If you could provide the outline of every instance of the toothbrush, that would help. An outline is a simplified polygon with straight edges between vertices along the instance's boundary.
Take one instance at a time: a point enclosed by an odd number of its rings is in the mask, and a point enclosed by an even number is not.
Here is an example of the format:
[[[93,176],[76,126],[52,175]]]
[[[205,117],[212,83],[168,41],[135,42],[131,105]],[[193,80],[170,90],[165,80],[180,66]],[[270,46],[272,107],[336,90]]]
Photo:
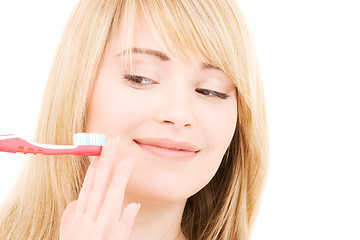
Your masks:
[[[105,135],[94,133],[76,133],[73,137],[73,145],[55,145],[45,144],[31,143],[20,138],[12,134],[0,135],[0,151],[4,152],[13,153],[21,153],[28,154],[55,155],[68,155],[91,156],[97,156],[101,154],[102,149],[105,142]]]

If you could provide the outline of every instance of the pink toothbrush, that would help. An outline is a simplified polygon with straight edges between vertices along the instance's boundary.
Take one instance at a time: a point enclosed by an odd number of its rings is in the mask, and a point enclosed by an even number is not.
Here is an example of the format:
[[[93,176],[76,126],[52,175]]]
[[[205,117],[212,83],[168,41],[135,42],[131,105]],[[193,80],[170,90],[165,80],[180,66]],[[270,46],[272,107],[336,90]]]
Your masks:
[[[18,152],[26,154],[30,154],[55,155],[69,155],[92,156],[97,156],[101,154],[102,149],[105,142],[105,135],[98,134],[94,133],[76,133],[73,137],[73,145],[55,145],[45,144],[31,143],[20,138],[12,134],[0,135],[0,151],[5,152],[12,153],[16,153]]]

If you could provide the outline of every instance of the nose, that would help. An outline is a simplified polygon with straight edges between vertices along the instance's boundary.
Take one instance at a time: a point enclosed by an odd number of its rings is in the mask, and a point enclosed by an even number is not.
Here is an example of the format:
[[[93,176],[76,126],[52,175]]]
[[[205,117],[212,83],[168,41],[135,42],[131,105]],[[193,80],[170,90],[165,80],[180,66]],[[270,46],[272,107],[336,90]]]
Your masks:
[[[155,118],[156,121],[162,124],[166,124],[175,128],[181,128],[185,127],[189,128],[195,124],[193,104],[191,104],[191,98],[188,94],[178,89],[176,89],[168,94],[162,98],[162,104],[160,104]]]

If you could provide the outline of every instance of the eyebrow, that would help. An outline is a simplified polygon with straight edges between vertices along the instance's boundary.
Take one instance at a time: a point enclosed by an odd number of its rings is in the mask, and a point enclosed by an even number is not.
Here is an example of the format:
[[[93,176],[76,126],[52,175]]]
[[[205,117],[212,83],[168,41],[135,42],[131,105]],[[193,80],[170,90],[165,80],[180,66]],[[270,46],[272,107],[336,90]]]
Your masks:
[[[211,69],[218,70],[222,71],[220,68],[212,64],[208,63],[202,63],[201,68],[204,69]]]
[[[145,54],[154,56],[158,58],[162,61],[169,61],[170,59],[165,53],[155,50],[144,48],[133,48],[125,50],[120,54],[118,55],[123,55],[131,53],[141,54]]]
[[[133,48],[125,50],[122,53],[117,55],[118,56],[127,54],[131,53],[140,54],[145,54],[157,57],[158,58],[162,61],[170,61],[170,57],[169,57],[164,53],[156,50],[145,48]],[[210,63],[202,63],[201,66],[202,69],[211,69],[223,71],[220,68]]]

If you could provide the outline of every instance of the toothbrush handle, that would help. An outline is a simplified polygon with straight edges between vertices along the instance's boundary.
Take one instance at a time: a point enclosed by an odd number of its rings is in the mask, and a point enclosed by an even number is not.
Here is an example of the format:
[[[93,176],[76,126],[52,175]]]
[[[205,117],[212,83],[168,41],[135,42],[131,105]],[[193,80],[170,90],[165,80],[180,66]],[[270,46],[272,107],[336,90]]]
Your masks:
[[[42,154],[43,155],[68,155],[87,156],[97,156],[101,155],[102,149],[103,147],[99,145],[79,145],[74,148],[62,149],[61,149],[39,148],[38,153]],[[40,153],[39,151],[40,149]]]
[[[0,139],[0,151],[5,152],[14,153],[18,152],[19,148],[17,147],[19,146],[18,144],[20,139],[18,138],[13,138],[12,135],[8,134],[10,135],[0,135],[4,137],[4,139]],[[9,136],[8,137],[8,138],[5,137]]]
[[[16,153],[18,152],[26,154],[32,154],[37,155],[35,154],[50,155],[68,155],[91,156],[97,156],[101,155],[102,149],[103,147],[99,145],[81,145],[75,146],[51,145],[43,144],[39,145],[30,143],[20,138],[11,135],[5,136],[7,135],[2,135],[2,139],[0,139],[0,151],[5,152],[12,153]]]

